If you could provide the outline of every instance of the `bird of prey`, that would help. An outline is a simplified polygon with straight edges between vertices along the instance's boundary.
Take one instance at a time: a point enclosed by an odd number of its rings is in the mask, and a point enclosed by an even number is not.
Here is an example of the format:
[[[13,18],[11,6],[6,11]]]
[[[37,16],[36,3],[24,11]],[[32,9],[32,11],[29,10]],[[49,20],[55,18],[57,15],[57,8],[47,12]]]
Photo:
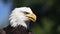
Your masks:
[[[10,23],[7,27],[3,28],[3,29],[5,33],[6,34],[32,34],[34,33],[30,32],[29,27],[30,20],[31,21],[35,22],[36,20],[36,16],[29,7],[18,7],[20,8],[15,8],[12,12],[9,18],[10,22]]]

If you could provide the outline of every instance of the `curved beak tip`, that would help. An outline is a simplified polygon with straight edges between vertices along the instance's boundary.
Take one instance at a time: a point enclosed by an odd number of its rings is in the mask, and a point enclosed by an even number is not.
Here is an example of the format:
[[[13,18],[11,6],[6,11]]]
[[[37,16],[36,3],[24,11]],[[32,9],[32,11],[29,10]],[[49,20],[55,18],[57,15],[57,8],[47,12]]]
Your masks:
[[[33,14],[28,14],[27,17],[34,22],[36,22],[36,16],[33,12]]]

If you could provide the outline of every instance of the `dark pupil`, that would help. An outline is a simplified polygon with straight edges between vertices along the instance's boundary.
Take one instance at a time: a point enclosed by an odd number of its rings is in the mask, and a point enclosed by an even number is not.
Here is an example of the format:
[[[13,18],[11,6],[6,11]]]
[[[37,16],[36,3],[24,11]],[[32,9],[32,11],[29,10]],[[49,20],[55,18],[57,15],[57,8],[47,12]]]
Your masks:
[[[27,12],[25,12],[25,14],[30,14]]]

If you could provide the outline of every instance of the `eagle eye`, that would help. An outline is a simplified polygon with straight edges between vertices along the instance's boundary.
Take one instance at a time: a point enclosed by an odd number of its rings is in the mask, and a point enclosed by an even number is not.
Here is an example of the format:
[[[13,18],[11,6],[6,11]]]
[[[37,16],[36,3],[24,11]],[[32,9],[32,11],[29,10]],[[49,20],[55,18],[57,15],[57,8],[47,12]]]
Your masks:
[[[26,14],[30,14],[28,12],[24,12]]]

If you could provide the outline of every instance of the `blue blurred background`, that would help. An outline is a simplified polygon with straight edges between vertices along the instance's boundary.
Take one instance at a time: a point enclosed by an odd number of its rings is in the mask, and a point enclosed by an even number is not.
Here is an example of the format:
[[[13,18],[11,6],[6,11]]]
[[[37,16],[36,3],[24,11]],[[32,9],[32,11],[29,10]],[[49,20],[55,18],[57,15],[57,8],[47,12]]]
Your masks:
[[[8,22],[8,17],[12,8],[12,4],[11,0],[9,0],[5,2],[4,0],[0,0],[0,28],[6,27],[9,23]]]

